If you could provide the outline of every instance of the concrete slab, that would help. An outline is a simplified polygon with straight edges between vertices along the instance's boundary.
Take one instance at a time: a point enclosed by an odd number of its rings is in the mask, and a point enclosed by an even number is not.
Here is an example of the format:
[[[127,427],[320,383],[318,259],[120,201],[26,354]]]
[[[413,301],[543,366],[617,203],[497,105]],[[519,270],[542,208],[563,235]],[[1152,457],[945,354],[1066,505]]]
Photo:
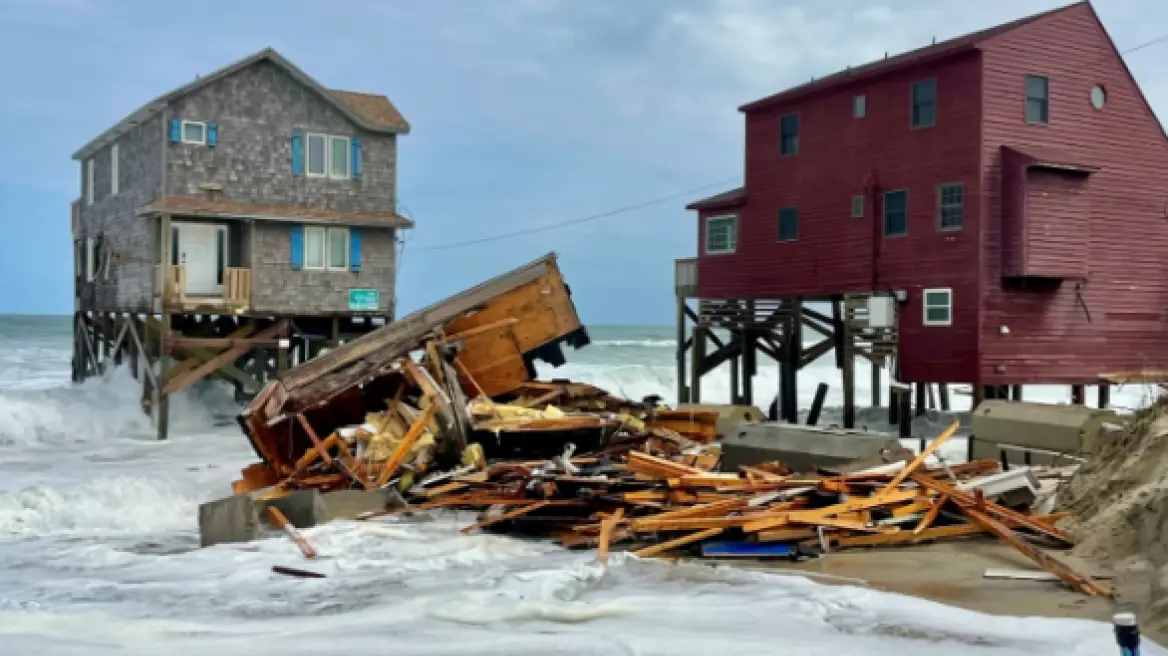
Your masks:
[[[201,504],[199,510],[200,546],[205,547],[223,543],[246,542],[258,538],[261,529],[256,506],[253,500],[247,496],[233,496]]]
[[[327,522],[336,519],[354,519],[363,512],[380,511],[390,508],[404,506],[404,501],[394,488],[383,488],[378,489],[336,491],[323,494],[322,499],[324,510],[318,521]]]
[[[266,517],[268,506],[274,506],[280,510],[294,527],[301,529],[309,528],[323,522],[327,512],[323,497],[318,490],[299,490],[279,498],[253,502],[260,517]]]
[[[723,439],[722,468],[730,472],[742,465],[753,465],[763,462],[777,460],[797,471],[811,471],[816,465],[831,466],[878,457],[882,450],[898,452],[901,447],[899,440],[891,434],[850,430],[831,429],[783,423],[761,422],[740,424]]]

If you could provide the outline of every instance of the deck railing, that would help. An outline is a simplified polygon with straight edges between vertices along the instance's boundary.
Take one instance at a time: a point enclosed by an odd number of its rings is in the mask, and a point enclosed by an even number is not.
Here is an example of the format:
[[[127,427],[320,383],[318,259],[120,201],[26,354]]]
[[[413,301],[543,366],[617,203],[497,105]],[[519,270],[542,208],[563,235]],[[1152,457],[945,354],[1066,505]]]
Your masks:
[[[697,258],[682,258],[675,260],[675,294],[684,297],[695,297],[697,293],[698,281]]]
[[[163,291],[165,304],[169,306],[178,306],[185,309],[200,307],[227,307],[234,311],[243,311],[249,309],[252,284],[251,270],[247,268],[237,267],[225,267],[222,291],[220,295],[189,295],[187,289],[187,277],[185,265],[167,265]]]

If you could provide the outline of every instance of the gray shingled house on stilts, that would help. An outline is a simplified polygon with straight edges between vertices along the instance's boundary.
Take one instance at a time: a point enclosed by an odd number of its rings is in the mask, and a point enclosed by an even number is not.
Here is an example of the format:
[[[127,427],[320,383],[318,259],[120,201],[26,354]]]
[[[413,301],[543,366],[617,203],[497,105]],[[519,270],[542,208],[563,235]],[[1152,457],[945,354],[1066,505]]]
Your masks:
[[[397,140],[410,126],[386,96],[327,89],[273,50],[268,48],[148,102],[79,149],[72,157],[81,163],[81,198],[72,204],[75,275],[73,380],[79,382],[125,362],[142,386],[142,406],[155,419],[160,440],[167,434],[169,395],[210,376],[232,383],[240,399],[249,397],[280,371],[394,319],[397,233],[413,224],[396,212]]]

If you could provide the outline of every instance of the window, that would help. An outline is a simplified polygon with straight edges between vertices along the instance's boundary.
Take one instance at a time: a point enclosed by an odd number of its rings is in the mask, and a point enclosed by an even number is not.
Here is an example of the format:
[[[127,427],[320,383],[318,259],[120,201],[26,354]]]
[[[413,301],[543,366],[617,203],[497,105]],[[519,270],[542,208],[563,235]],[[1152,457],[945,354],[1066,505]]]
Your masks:
[[[86,260],[85,273],[87,282],[93,282],[95,279],[97,255],[98,257],[96,239],[93,237],[86,237],[86,243],[85,262]]]
[[[184,120],[181,124],[181,143],[196,144],[202,145],[206,143],[206,126],[204,122],[188,121]]]
[[[341,271],[348,270],[349,264],[349,229],[343,228],[306,227],[304,233],[304,269],[324,269]]]
[[[950,326],[952,322],[952,289],[945,288],[943,289],[923,289],[923,324],[927,326]]]
[[[864,118],[866,115],[866,95],[861,94],[854,96],[853,109],[854,118]]]
[[[934,126],[936,117],[936,82],[934,78],[916,81],[912,87],[912,127],[917,128]]]
[[[938,204],[939,226],[941,230],[959,230],[963,227],[964,205],[964,185],[960,183],[941,184],[938,189]]]
[[[903,190],[885,192],[884,197],[884,233],[885,237],[894,236],[902,236],[907,234],[907,191]]]
[[[110,152],[111,189],[111,195],[115,195],[119,193],[119,149],[118,144],[112,144]]]
[[[84,190],[87,205],[92,205],[94,202],[94,164],[92,158],[85,161],[85,175]]]
[[[1026,78],[1026,121],[1031,124],[1047,124],[1049,120],[1049,81],[1046,77],[1029,74]]]
[[[307,134],[307,175],[311,177],[327,177],[335,179],[347,179],[351,177],[350,164],[350,155],[351,141],[348,137],[317,134]]]
[[[794,155],[798,153],[799,143],[799,117],[796,115],[787,115],[780,118],[780,151],[781,155]]]
[[[350,161],[350,140],[346,137],[330,137],[330,165],[329,167],[330,177],[342,179],[346,179],[350,177],[349,167]]]
[[[349,262],[349,233],[348,229],[340,228],[331,228],[327,230],[328,242],[328,253],[327,268],[334,270],[347,270]]]
[[[863,195],[853,195],[851,201],[851,216],[854,218],[863,218],[864,212],[865,199]]]
[[[778,241],[783,242],[797,240],[799,231],[798,220],[798,211],[796,207],[786,207],[779,210],[778,221]]]
[[[736,215],[727,216],[709,217],[706,220],[705,243],[705,253],[710,254],[735,253],[736,245]]]

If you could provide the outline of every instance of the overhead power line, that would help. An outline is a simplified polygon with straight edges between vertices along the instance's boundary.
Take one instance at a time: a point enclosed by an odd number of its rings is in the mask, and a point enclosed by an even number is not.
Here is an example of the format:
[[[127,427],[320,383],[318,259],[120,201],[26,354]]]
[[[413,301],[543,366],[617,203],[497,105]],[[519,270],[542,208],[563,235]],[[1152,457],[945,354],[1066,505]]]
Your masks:
[[[1159,37],[1137,45],[1122,52],[1121,55],[1126,55],[1156,44],[1163,42],[1168,41],[1168,33]]]
[[[690,195],[714,187],[726,185],[741,179],[737,177],[707,184],[668,195],[628,205],[601,213],[533,227],[471,240],[442,244],[424,248],[416,249],[416,252],[426,252],[479,244],[536,233],[552,230],[593,221],[640,209]]]

